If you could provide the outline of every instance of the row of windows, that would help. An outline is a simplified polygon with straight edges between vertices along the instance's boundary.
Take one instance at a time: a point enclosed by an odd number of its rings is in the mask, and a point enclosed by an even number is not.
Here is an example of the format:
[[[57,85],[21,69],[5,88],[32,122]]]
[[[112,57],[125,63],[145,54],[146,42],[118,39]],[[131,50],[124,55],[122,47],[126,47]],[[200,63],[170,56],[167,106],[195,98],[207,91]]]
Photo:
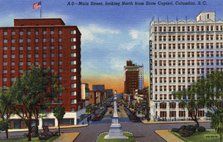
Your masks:
[[[197,65],[199,66],[210,65],[214,65],[214,60],[204,60],[206,61],[201,60],[197,61],[197,62],[196,64],[194,60],[187,60],[187,62],[184,60],[177,60],[179,61],[171,60],[168,61],[164,60],[160,60],[158,64],[158,60],[157,62],[156,60],[154,65],[157,66],[170,66],[168,67],[177,66],[185,66],[185,65],[189,66],[193,66]],[[223,60],[217,60],[216,63],[216,65],[223,65]]]
[[[8,70],[4,69],[3,70],[3,74],[7,74],[8,72]],[[21,69],[17,70],[20,72],[18,73],[22,73],[25,71]],[[15,73],[15,70],[11,69],[10,70],[11,73]],[[76,69],[72,69],[69,71],[73,72],[76,72]],[[71,80],[75,80],[76,78],[77,77],[72,77]],[[64,71],[61,69],[58,70],[60,73]],[[51,72],[54,72],[54,69],[51,69]],[[31,70],[26,70],[29,71]]]
[[[159,80],[159,82],[157,78],[155,78],[155,83],[168,83],[166,82],[171,83],[176,83],[176,82],[178,78],[178,83],[185,83],[186,81],[186,77],[177,78],[175,77],[169,77],[169,79],[168,79],[164,77],[160,77]],[[195,77],[188,77],[187,80],[188,83],[192,83],[195,82]],[[171,88],[170,91],[173,91]]]
[[[206,45],[203,43],[199,43],[195,44],[193,43],[189,43],[188,42],[187,47],[185,43],[180,43],[182,44],[154,44],[154,49],[157,50],[176,49],[184,50],[187,49],[185,50],[190,49],[214,49],[214,47],[218,48],[216,49],[221,48],[223,48],[223,43],[216,43],[216,46],[213,45],[215,44],[211,43],[206,43]]]
[[[26,32],[20,31],[19,34],[21,36],[27,34],[27,35],[31,35],[31,31]],[[3,33],[5,36],[9,34],[14,35],[17,33],[14,31],[9,32],[5,31]],[[70,34],[76,34],[76,30],[72,30],[71,32],[70,30]],[[48,31],[44,30],[42,32],[43,35],[47,34],[47,32]],[[56,33],[52,30],[54,29],[51,29],[50,34],[54,34]],[[35,31],[35,35],[39,35],[39,31]],[[59,29],[58,34],[62,34],[62,31],[60,30]]]
[[[223,39],[223,35],[216,35],[216,37],[213,36],[215,35],[196,35],[198,36],[192,35],[188,35],[186,36],[182,35],[174,36],[176,35],[170,36],[156,36],[155,34],[154,39],[154,41],[159,41],[157,40],[162,41],[183,41],[187,40],[188,41],[192,41],[196,39],[197,41],[210,40],[221,40]]]
[[[166,118],[167,116],[167,112],[165,111],[160,111],[160,112],[159,116],[157,110],[156,113],[156,117],[161,118]],[[169,117],[174,117],[178,117],[178,116],[176,116],[176,111],[169,111]],[[200,110],[199,112],[198,110],[198,117],[204,117],[205,115],[204,111]],[[180,117],[186,117],[185,112],[186,111],[179,111],[179,118]]]
[[[10,58],[14,59],[17,55],[13,54],[12,55],[11,53]],[[70,56],[72,57],[76,57],[76,53],[71,53]],[[56,54],[52,53],[51,52],[50,57],[54,58],[52,57],[55,57],[55,55]],[[24,55],[23,54],[19,54],[19,58],[24,58]],[[32,55],[31,54],[27,54],[27,58],[32,58]],[[3,56],[4,59],[8,58],[8,56],[9,55],[5,54]],[[44,58],[47,58],[47,54],[42,54],[43,59]],[[34,56],[35,58],[39,58],[39,54],[35,54]],[[72,65],[77,63],[75,62],[77,61],[72,61],[71,63]],[[59,53],[58,56],[61,57],[62,57],[62,53]],[[59,63],[59,65],[62,65],[62,63],[60,63],[61,62],[63,61],[59,61]]]
[[[58,41],[54,41],[56,40],[53,38],[50,39],[51,44],[53,42],[62,42],[62,38],[59,38]],[[76,42],[76,38],[71,38],[70,41],[72,42]],[[22,39],[19,39],[18,42],[21,43],[26,42]],[[4,39],[3,42],[4,43],[9,43],[8,39]],[[36,43],[41,41],[37,38],[36,37],[34,41],[36,42]],[[14,39],[12,39],[10,43],[16,43],[16,40]],[[47,42],[47,40],[48,39],[44,38],[43,37],[42,42]],[[27,39],[27,42],[30,43],[31,41],[31,39]]]
[[[17,48],[20,50],[25,50],[26,47],[26,50],[31,50],[32,48],[36,50],[39,50],[41,48],[37,46],[35,47],[29,47],[31,46],[25,47],[21,46]],[[10,47],[4,46],[3,49],[5,51],[10,50],[14,50],[12,51],[16,50],[17,47],[12,46]],[[42,49],[43,50],[47,50],[47,48],[51,48],[49,49],[53,50],[56,48],[54,46],[50,46],[50,47],[43,46]],[[76,49],[76,45],[74,45],[70,47],[72,49],[70,50],[75,50]],[[62,46],[58,46],[58,49],[61,50],[62,50]]]
[[[196,54],[197,56],[198,57],[204,57],[206,54],[206,57],[215,57],[213,56],[219,57],[223,57],[223,51],[216,51],[216,54],[214,54],[214,51],[205,51],[207,52],[201,51],[197,51],[199,52],[167,52],[169,53],[163,52],[155,52],[154,54],[156,59],[157,58],[167,58],[167,54],[169,58],[176,58],[176,57],[180,58],[195,57]]]
[[[155,26],[154,29],[155,32],[178,32],[176,31],[181,32],[187,32],[185,31],[189,32],[192,31],[190,32],[199,31],[222,31],[223,29],[223,25],[219,25],[213,26],[215,25],[200,26],[196,25],[198,26],[193,25],[193,26],[188,25],[186,26],[175,26],[177,25],[172,26],[168,25],[170,26]]]

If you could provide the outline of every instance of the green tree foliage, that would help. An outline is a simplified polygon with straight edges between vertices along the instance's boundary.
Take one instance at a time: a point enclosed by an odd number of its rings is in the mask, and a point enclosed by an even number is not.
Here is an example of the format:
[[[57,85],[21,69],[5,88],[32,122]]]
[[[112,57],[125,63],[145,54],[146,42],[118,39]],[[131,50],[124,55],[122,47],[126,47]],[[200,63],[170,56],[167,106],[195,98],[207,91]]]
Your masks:
[[[211,113],[207,114],[211,117],[212,122],[211,120],[211,127],[215,129],[216,131],[220,136],[220,142],[223,142],[223,109],[219,109],[221,110],[217,110],[213,113]]]
[[[49,103],[51,98],[55,97],[55,94],[51,92],[53,92],[54,86],[58,86],[57,84],[56,77],[51,75],[50,70],[49,68],[45,70],[39,67],[32,67],[30,71],[25,73],[19,78],[17,79],[11,87],[10,91],[16,101],[15,105],[16,105],[15,113],[24,121],[28,128],[28,140],[31,141],[31,133],[32,117],[34,117],[36,121],[36,127],[38,131],[38,121],[40,110],[43,109],[48,108],[46,107]]]
[[[61,121],[63,118],[65,114],[65,109],[62,107],[58,105],[54,108],[53,112],[54,114],[54,115],[58,121],[58,129],[60,135],[60,125]]]
[[[199,127],[198,118],[198,112],[201,108],[206,107],[208,108],[209,112],[209,113],[213,113],[213,116],[217,110],[222,109],[223,109],[223,104],[222,99],[218,99],[222,96],[223,96],[223,72],[218,72],[216,71],[211,74],[207,75],[207,76],[208,77],[199,79],[198,81],[194,83],[186,89],[182,91],[174,92],[172,93],[176,95],[177,95],[181,102],[188,110],[191,117],[197,124]]]
[[[15,98],[14,100],[13,94],[12,96],[8,89],[4,90],[2,89],[0,92],[0,112],[1,120],[2,120],[0,124],[2,124],[0,129],[2,128],[2,131],[5,131],[6,135],[7,140],[8,138],[8,125],[9,119],[10,117],[13,112],[14,108],[14,104]],[[7,123],[7,127],[5,127],[6,125]]]

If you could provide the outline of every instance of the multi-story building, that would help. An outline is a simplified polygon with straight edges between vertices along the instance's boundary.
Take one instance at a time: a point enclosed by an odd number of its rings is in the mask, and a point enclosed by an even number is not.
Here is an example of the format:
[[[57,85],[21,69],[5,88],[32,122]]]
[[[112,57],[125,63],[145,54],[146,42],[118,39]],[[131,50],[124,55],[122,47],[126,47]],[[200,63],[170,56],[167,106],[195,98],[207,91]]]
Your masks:
[[[62,19],[58,18],[57,19],[53,18],[54,19],[14,19],[14,27],[0,27],[0,72],[2,73],[0,77],[0,87],[10,87],[15,80],[17,78],[30,69],[32,65],[38,66],[42,66],[44,68],[50,67],[52,74],[59,74],[59,80],[64,89],[63,93],[59,97],[59,104],[65,108],[66,112],[63,122],[65,123],[76,124],[76,118],[80,115],[82,106],[81,95],[81,34],[77,26],[69,26],[64,23]],[[58,123],[51,112],[46,119],[40,121],[40,125],[45,122],[54,125]],[[14,119],[16,124],[13,126],[20,127],[20,120],[15,117]],[[50,108],[52,110],[56,103],[52,101],[52,104]]]
[[[105,85],[101,84],[97,84],[99,85],[92,85],[92,90],[95,91],[99,91],[104,92],[105,90]]]
[[[143,66],[138,65],[134,64],[133,64],[131,60],[129,60],[126,62],[126,66],[124,66],[125,72],[124,89],[124,93],[129,94],[133,94],[133,95],[140,90],[142,90],[144,86],[144,81],[143,70]]]
[[[216,16],[214,12],[202,12],[197,16],[195,21],[186,20],[184,21],[151,21],[150,30],[150,100],[150,109],[151,119],[156,120],[161,119],[166,120],[187,119],[189,118],[187,110],[183,108],[178,99],[171,93],[174,91],[179,91],[185,89],[194,82],[196,82],[200,77],[205,76],[215,70],[223,71],[223,21],[217,21]],[[204,108],[199,110],[199,116],[201,119],[205,119],[205,114],[208,111]]]

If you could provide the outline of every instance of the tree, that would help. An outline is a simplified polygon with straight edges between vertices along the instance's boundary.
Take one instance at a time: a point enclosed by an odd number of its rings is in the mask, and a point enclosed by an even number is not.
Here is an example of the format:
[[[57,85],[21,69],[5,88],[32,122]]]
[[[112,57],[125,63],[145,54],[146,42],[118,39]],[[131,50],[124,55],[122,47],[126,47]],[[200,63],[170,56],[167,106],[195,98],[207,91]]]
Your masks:
[[[204,100],[205,94],[206,84],[206,80],[203,78],[194,83],[186,89],[177,92],[173,92],[173,94],[177,96],[179,100],[181,100],[180,104],[181,103],[185,108],[187,108],[189,115],[194,122],[196,123],[197,127],[199,127],[198,116],[199,109],[203,108],[204,104],[205,104]]]
[[[60,135],[60,125],[61,121],[63,118],[65,114],[65,109],[62,107],[58,105],[54,108],[53,112],[54,114],[54,115],[58,121],[58,129]]]
[[[7,90],[3,90],[3,88],[0,92],[0,115],[2,120],[0,124],[0,130],[1,128],[3,132],[4,130],[6,134],[6,138],[8,139],[8,127],[9,123],[8,125],[9,119],[10,117],[13,112],[14,108],[14,103],[15,99],[14,98],[11,94],[7,88]]]
[[[22,76],[17,79],[11,87],[10,91],[13,95],[16,101],[16,107],[15,112],[25,123],[28,128],[28,140],[31,141],[32,117],[33,118],[34,117],[36,121],[36,128],[38,132],[38,122],[39,114],[41,109],[46,108],[46,105],[50,103],[50,98],[54,97],[52,93],[51,92],[52,86],[54,86],[55,80],[53,83],[52,80],[53,76],[51,74],[49,69],[44,70],[43,68],[33,66],[29,72],[25,72]]]
[[[220,136],[220,142],[223,142],[223,109],[219,109],[221,110],[217,110],[213,113],[210,113],[207,115],[211,117],[211,127],[215,129],[216,131]]]

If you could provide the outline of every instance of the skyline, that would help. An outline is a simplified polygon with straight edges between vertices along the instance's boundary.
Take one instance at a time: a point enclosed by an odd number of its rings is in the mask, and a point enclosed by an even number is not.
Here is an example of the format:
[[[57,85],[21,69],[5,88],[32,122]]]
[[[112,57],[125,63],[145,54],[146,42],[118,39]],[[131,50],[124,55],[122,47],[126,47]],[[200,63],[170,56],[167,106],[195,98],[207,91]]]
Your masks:
[[[78,26],[82,34],[82,43],[81,47],[82,51],[82,59],[81,57],[82,65],[82,83],[97,84],[105,84],[105,88],[111,88],[120,92],[123,92],[124,78],[124,66],[127,60],[132,60],[135,64],[144,65],[144,80],[147,86],[148,80],[149,64],[148,60],[149,56],[149,48],[148,44],[149,40],[148,34],[149,30],[149,24],[153,17],[157,19],[164,20],[168,19],[171,20],[177,20],[175,19],[183,20],[187,18],[189,20],[194,20],[197,15],[202,11],[215,11],[218,19],[223,17],[223,7],[222,9],[223,2],[219,0],[207,0],[207,5],[197,6],[181,6],[144,6],[67,6],[67,0],[59,1],[56,2],[52,0],[46,1],[42,0],[42,18],[62,18],[67,25],[74,25]],[[0,22],[0,26],[13,26],[13,19],[18,18],[39,18],[39,10],[31,8],[33,7],[31,6],[39,0],[24,0],[18,1],[0,0],[0,4],[2,5],[0,18],[2,19]]]

